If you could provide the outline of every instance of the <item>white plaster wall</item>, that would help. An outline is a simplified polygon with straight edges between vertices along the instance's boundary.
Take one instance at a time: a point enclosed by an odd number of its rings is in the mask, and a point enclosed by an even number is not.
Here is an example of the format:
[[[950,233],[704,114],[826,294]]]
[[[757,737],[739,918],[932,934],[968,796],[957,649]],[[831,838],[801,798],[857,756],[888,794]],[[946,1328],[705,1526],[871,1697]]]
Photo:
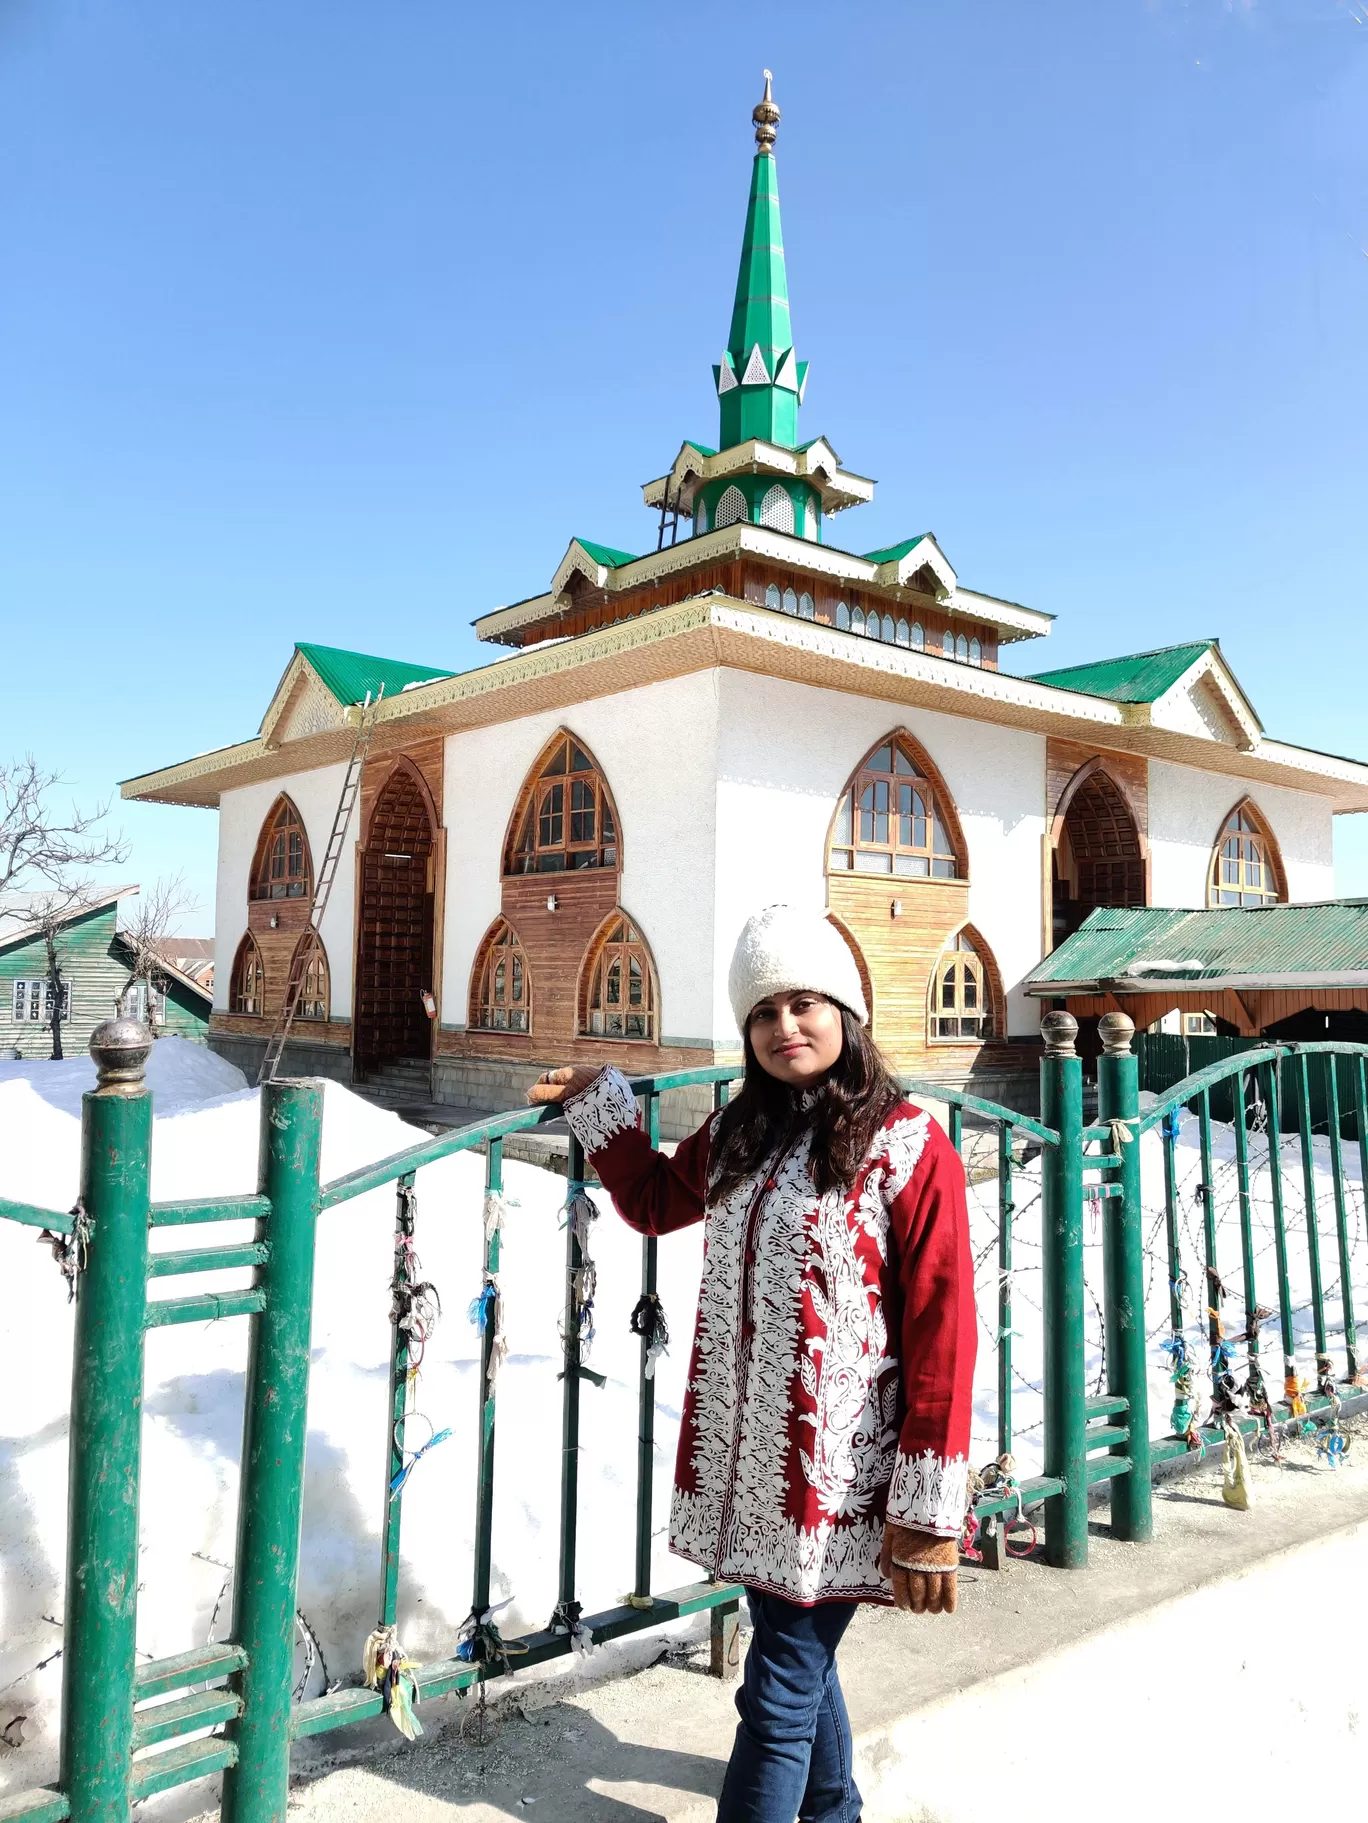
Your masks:
[[[726,996],[726,973],[735,939],[747,916],[766,903],[781,901],[825,909],[825,842],[837,798],[856,766],[881,736],[902,725],[914,735],[939,767],[955,800],[970,851],[969,918],[992,948],[1008,992],[1008,1032],[1026,1034],[1038,1030],[1038,1008],[1020,993],[1019,982],[1040,959],[1041,863],[1044,830],[1045,744],[1043,736],[772,678],[728,671],[719,674],[720,698],[714,1030],[735,1042],[735,1027]]]
[[[215,971],[214,1006],[217,1011],[228,1011],[233,958],[247,926],[249,873],[264,819],[281,792],[288,794],[296,805],[307,831],[315,875],[321,867],[345,777],[345,764],[335,764],[222,793],[219,814],[219,842],[215,929],[218,964]],[[349,1020],[352,984],[357,814],[355,806],[320,931],[329,961],[332,1017]]]
[[[1328,801],[1314,794],[1259,784],[1252,787],[1237,778],[1155,760],[1149,767],[1149,835],[1152,858],[1152,903],[1159,907],[1201,907],[1206,904],[1208,872],[1215,840],[1234,805],[1248,793],[1267,821],[1278,841],[1286,871],[1290,899],[1295,903],[1334,897],[1332,813]]]
[[[668,1042],[707,1043],[713,1030],[711,992],[717,700],[716,674],[706,672],[643,687],[560,710],[450,736],[445,745],[444,804],[448,839],[448,870],[443,959],[443,1024],[456,1027],[464,1022],[470,975],[478,945],[500,908],[501,848],[514,802],[535,759],[556,728],[566,727],[588,747],[603,769],[618,810],[622,858],[621,904],[636,922],[654,954],[660,981],[662,1039]]]

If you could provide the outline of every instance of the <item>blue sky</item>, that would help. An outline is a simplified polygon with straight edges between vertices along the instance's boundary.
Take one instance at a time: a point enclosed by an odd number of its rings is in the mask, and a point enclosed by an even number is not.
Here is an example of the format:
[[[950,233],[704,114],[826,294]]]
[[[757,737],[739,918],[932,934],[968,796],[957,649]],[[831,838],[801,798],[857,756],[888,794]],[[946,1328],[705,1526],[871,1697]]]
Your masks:
[[[110,793],[114,780],[252,734],[296,637],[457,668],[487,659],[468,629],[474,614],[543,588],[572,533],[644,550],[655,537],[638,485],[664,469],[683,436],[714,437],[710,370],[727,331],[762,65],[775,70],[780,181],[796,342],[812,366],[802,424],[880,484],[876,502],[838,526],[858,550],[931,528],[966,582],[1057,614],[1056,631],[1023,670],[1216,634],[1272,735],[1368,757],[1362,698],[1368,640],[1368,5],[1361,0],[1058,0],[925,4],[527,4],[481,9],[433,0],[238,0],[229,8],[171,0],[0,0],[0,600],[6,629],[3,749],[63,770],[82,801]],[[122,805],[133,879],[186,869],[212,921],[213,813]],[[1338,822],[1339,890],[1368,893],[1368,818]]]

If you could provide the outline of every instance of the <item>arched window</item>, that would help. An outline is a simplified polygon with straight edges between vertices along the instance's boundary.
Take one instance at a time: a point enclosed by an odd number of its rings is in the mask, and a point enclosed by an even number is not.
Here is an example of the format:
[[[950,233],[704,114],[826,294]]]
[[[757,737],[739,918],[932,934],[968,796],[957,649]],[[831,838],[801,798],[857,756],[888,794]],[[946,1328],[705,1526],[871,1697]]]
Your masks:
[[[981,1042],[994,1036],[992,983],[985,962],[968,933],[960,931],[949,943],[939,958],[931,979],[928,1036],[934,1042]]]
[[[330,975],[325,949],[317,932],[309,929],[302,937],[292,966],[296,973],[303,971],[295,1016],[299,1020],[327,1021],[330,1016]]]
[[[982,661],[982,647],[980,639],[976,636],[969,640],[968,649],[968,658],[971,665],[980,666]]]
[[[263,824],[254,862],[250,896],[254,899],[312,898],[311,856],[306,832],[298,811],[288,796],[280,796]]]
[[[695,535],[704,535],[709,529],[707,502],[700,497],[697,507],[695,518]]]
[[[815,620],[815,604],[813,596],[809,592],[804,592],[799,596],[798,605],[798,616],[810,621]]]
[[[837,602],[835,614],[836,625],[839,630],[851,630],[851,615],[848,605],[843,599]]]
[[[610,918],[591,952],[584,985],[581,1031],[590,1036],[646,1041],[656,1040],[658,997],[650,954],[637,928],[619,910]]]
[[[531,986],[525,957],[518,935],[506,920],[500,919],[482,946],[471,1003],[470,1023],[473,1028],[524,1033],[530,1030]]]
[[[850,623],[850,629],[853,633],[864,634],[866,630],[865,615],[861,608],[857,607],[851,612]]]
[[[890,614],[885,613],[882,618],[882,638],[885,643],[895,643],[896,637],[896,631],[894,619]]]
[[[541,762],[523,807],[509,852],[507,872],[514,874],[557,873],[618,865],[616,819],[606,784],[594,761],[571,735],[558,735]]]
[[[961,633],[955,641],[955,656],[959,662],[968,662],[969,655],[968,637]]]
[[[747,520],[749,516],[748,507],[744,494],[736,485],[729,485],[717,503],[714,525],[717,530],[732,524]]]
[[[796,591],[790,587],[784,590],[782,600],[783,610],[786,614],[797,617],[798,603]]]
[[[844,793],[837,810],[829,852],[831,871],[905,877],[959,878],[956,854],[938,807],[935,788],[903,740],[895,737],[871,752]]]
[[[791,534],[795,531],[795,515],[792,499],[782,485],[775,483],[766,492],[761,501],[760,520],[762,525]]]
[[[954,659],[955,654],[955,641],[953,633],[947,629],[942,635],[942,652],[944,656]]]
[[[231,982],[231,1007],[234,1014],[261,1015],[264,1010],[264,971],[261,956],[253,936],[249,932],[241,942],[234,961]]]
[[[905,648],[910,645],[910,632],[908,622],[903,618],[899,618],[896,627],[896,644]]]
[[[913,623],[910,635],[911,648],[919,651],[924,649],[925,640],[923,627],[919,621]]]
[[[778,584],[772,583],[766,586],[765,605],[771,609],[778,610],[782,608],[782,592]]]
[[[1236,807],[1223,826],[1213,856],[1209,879],[1208,905],[1254,907],[1281,902],[1287,897],[1281,864],[1271,833],[1252,805],[1246,802]]]

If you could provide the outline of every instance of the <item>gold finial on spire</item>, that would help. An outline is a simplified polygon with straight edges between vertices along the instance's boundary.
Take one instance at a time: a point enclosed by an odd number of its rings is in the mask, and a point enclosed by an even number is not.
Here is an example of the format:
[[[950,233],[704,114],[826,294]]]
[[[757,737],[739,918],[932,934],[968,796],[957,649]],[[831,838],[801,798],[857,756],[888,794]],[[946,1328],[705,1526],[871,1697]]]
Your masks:
[[[761,153],[771,153],[776,138],[775,127],[780,118],[780,110],[772,99],[772,72],[766,68],[763,73],[765,85],[763,98],[753,110],[753,120],[755,124],[755,139]]]

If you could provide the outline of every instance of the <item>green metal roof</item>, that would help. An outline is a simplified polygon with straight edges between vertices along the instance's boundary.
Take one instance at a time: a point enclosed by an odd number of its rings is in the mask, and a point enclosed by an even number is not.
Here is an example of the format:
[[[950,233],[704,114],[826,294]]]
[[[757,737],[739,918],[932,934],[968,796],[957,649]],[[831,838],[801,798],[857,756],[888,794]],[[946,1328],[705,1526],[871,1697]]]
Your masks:
[[[608,568],[616,568],[636,560],[636,554],[629,553],[591,541],[581,537],[577,537],[573,540],[596,562]]]
[[[704,457],[711,457],[719,454],[717,450],[694,439],[686,439],[685,446],[691,448]]]
[[[1253,987],[1259,977],[1368,974],[1368,900],[1343,900],[1297,905],[1211,909],[1104,908],[1093,911],[1081,927],[1030,973],[1025,982],[1027,993],[1050,995],[1069,985],[1079,992],[1094,983],[1124,981],[1129,991],[1144,991],[1148,982],[1205,982],[1239,976]]]
[[[899,561],[908,554],[926,538],[927,534],[919,534],[888,547],[864,553],[865,560],[881,564],[887,562]]]
[[[1119,702],[1152,703],[1166,693],[1190,667],[1214,647],[1219,651],[1219,641],[1204,640],[1031,675],[1027,680]]]
[[[342,705],[349,706],[362,702],[367,694],[377,695],[382,687],[387,697],[398,694],[408,685],[451,677],[455,674],[444,668],[422,666],[320,645],[296,642],[296,651],[303,655],[323,683]]]

